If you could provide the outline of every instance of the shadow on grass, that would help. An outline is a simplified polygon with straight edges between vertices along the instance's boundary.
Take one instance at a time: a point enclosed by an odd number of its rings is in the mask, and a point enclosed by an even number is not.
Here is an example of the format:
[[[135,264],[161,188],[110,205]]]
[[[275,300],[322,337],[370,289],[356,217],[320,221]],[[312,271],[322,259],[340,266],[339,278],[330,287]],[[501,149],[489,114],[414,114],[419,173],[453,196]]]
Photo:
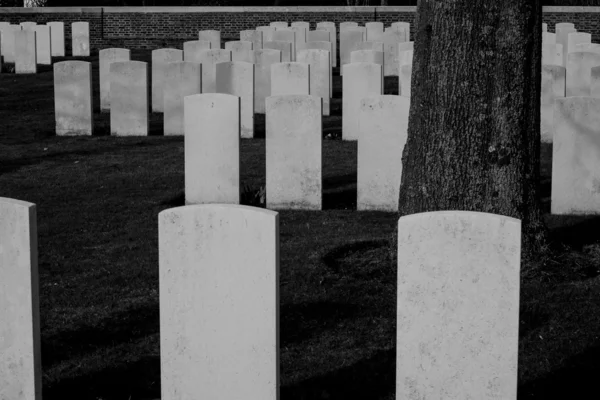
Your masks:
[[[518,391],[518,399],[542,399],[546,400],[563,399],[594,399],[598,398],[598,390],[597,379],[600,368],[600,345],[596,344],[583,352],[566,360],[562,363],[560,368],[550,373],[545,376],[531,381],[519,386]]]
[[[331,271],[337,274],[342,273],[342,266],[345,264],[343,259],[354,254],[370,250],[375,250],[389,247],[389,241],[383,240],[378,240],[362,241],[350,243],[337,247],[324,255],[322,259],[326,266],[331,269]]]
[[[297,384],[281,387],[281,400],[302,400],[317,399],[340,400],[372,400],[392,398],[395,388],[395,349],[377,351],[372,357],[360,361],[352,365],[324,375],[306,380]]]
[[[600,241],[600,216],[594,215],[590,216],[556,215],[549,216],[550,231],[549,235],[550,241],[556,244],[560,244],[572,247],[573,249],[580,250],[586,245],[596,243]]]
[[[356,173],[349,174],[331,177],[327,177],[323,179],[323,210],[340,209],[349,209],[356,210],[357,194],[356,181],[357,177]]]

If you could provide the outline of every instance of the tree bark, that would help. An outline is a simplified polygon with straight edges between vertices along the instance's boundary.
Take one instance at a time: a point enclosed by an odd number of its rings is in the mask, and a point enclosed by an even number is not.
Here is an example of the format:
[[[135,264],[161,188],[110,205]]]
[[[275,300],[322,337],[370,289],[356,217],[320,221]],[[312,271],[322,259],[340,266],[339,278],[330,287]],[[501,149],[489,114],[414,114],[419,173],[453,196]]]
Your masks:
[[[407,215],[422,212],[445,210],[477,211],[505,215],[522,220],[522,252],[524,260],[535,255],[545,246],[545,229],[538,200],[540,148],[541,25],[542,9],[540,0],[419,0],[417,13],[408,137],[402,157],[403,168],[399,201],[400,215]]]

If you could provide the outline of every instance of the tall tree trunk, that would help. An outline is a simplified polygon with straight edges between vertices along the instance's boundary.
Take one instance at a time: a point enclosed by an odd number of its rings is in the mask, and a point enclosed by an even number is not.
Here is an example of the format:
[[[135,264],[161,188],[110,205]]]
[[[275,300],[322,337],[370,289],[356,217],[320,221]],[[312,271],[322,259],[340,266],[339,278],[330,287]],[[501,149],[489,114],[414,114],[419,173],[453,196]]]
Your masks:
[[[540,141],[541,30],[542,7],[539,0],[419,0],[417,13],[408,137],[402,158],[403,170],[399,200],[400,215],[439,210],[461,210],[493,213],[521,219],[523,231],[522,250],[525,259],[537,253],[545,243],[545,231],[538,200]]]

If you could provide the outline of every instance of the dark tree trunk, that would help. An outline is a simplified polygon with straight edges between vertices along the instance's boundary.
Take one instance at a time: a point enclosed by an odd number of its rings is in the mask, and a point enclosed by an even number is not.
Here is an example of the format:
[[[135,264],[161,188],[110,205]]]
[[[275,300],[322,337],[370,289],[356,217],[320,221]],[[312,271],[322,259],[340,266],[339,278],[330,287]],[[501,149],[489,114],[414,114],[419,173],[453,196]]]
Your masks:
[[[537,253],[545,243],[545,230],[538,199],[540,144],[541,26],[542,10],[540,0],[419,0],[417,13],[408,137],[402,158],[403,170],[399,201],[400,215],[443,210],[461,210],[493,213],[522,219],[523,234],[522,249],[525,260]]]

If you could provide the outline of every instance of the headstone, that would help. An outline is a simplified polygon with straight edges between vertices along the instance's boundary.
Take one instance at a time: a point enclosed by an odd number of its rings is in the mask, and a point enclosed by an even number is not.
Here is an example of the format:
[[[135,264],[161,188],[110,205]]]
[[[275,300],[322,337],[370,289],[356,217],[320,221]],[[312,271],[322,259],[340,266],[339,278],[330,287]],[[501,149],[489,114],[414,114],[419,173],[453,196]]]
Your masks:
[[[567,64],[567,54],[569,53],[568,42],[568,37],[569,33],[578,32],[574,29],[569,27],[556,28],[556,44],[562,45],[563,55],[563,60],[561,65],[566,66]]]
[[[410,23],[406,22],[393,22],[389,28],[389,29],[398,31],[404,33],[404,41],[410,41]]]
[[[314,42],[318,41],[331,42],[331,33],[327,30],[316,30],[314,31],[308,31],[307,36],[307,42]]]
[[[591,35],[590,33],[578,32],[572,32],[567,35],[568,46],[569,52],[571,52],[575,51],[575,46],[579,44],[587,44],[591,43]]]
[[[574,46],[573,51],[574,52],[587,52],[600,53],[600,44],[594,43],[579,43]]]
[[[295,34],[295,41],[294,45],[295,49],[295,52],[294,57],[298,52],[299,51],[305,49],[305,45],[307,41],[307,31],[304,27],[300,26],[294,26],[290,28]]]
[[[250,63],[254,63],[254,58],[253,43],[248,41],[229,41],[225,43],[225,49],[231,51],[232,57],[232,61],[238,61]]]
[[[152,112],[160,113],[164,113],[164,99],[163,97],[166,74],[167,64],[171,62],[183,61],[183,52],[184,51],[172,48],[165,48],[151,51],[152,67],[152,76],[151,80],[152,84]]]
[[[384,46],[383,42],[376,42],[364,41],[366,42],[362,42],[356,43],[352,50],[352,51],[363,50],[372,50],[377,51],[384,52]]]
[[[329,31],[330,33],[330,41],[332,45],[332,62],[333,67],[337,67],[337,29],[335,23],[331,22],[319,22],[316,26],[317,31],[321,29]],[[314,41],[312,40],[308,40],[308,37],[306,41]]]
[[[282,41],[291,43],[291,52],[290,61],[295,61],[296,47],[296,34],[293,30],[289,29],[278,29],[272,34],[273,41]]]
[[[240,41],[248,41],[253,43],[253,50],[257,50],[262,49],[263,37],[263,32],[258,30],[244,30],[240,32]]]
[[[284,62],[271,65],[271,96],[292,95],[309,95],[310,91],[309,86],[310,68],[309,64],[297,62]]]
[[[58,62],[53,65],[54,79],[54,95],[56,130],[56,136],[73,135],[93,135],[93,110],[92,87],[92,67],[90,62],[73,60],[69,61]]]
[[[240,114],[241,138],[254,138],[254,89],[255,85],[254,78],[254,64],[246,62],[225,62],[216,64],[216,93],[228,94],[240,97]]]
[[[263,44],[266,42],[273,41],[273,33],[277,30],[273,27],[269,26],[260,26],[256,28],[256,30],[262,32],[262,40]]]
[[[562,22],[564,23],[556,23],[555,26],[555,30],[557,30],[563,28],[568,28],[575,29],[575,25],[572,23],[568,23]]]
[[[0,52],[3,59],[4,63],[15,63],[15,59],[16,55],[15,50],[15,32],[20,31],[20,26],[16,25],[9,25],[5,27],[0,27]]]
[[[412,68],[412,64],[406,64],[401,66],[400,70],[399,83],[399,92],[401,96],[411,98],[411,90]]]
[[[366,35],[366,41],[375,42],[382,41],[384,32],[384,24],[381,22],[369,22],[365,24],[367,34]]]
[[[293,21],[290,26],[293,27],[300,27],[306,30],[307,31],[309,31],[310,27],[310,23],[309,22],[301,21]]]
[[[282,62],[291,62],[292,43],[285,41],[269,41],[263,43],[263,49],[267,49],[278,50],[281,54]]]
[[[34,29],[37,24],[36,22],[26,21],[27,22],[22,22],[18,25],[23,29],[21,30],[30,30],[28,29],[34,30]]]
[[[542,37],[542,43],[545,44],[556,44],[556,34],[554,33],[547,32],[543,32]]]
[[[357,151],[357,210],[398,211],[398,202],[402,170],[402,159],[397,155],[402,154],[407,137],[408,119],[410,104],[410,99],[394,95],[379,95],[362,98],[358,116],[359,132]]]
[[[398,59],[399,66],[401,69],[403,65],[412,64],[414,51],[412,50],[403,50],[398,52]]]
[[[72,22],[72,56],[79,56],[88,57],[90,54],[90,46],[89,23],[87,22]]]
[[[347,29],[356,28],[359,26],[357,22],[347,21],[343,22],[342,21],[339,25],[340,34],[341,36],[341,32],[347,30]]]
[[[598,67],[592,67],[591,72],[591,97],[600,98],[600,67],[596,66]]]
[[[289,27],[288,22],[284,21],[277,21],[273,22],[270,22],[269,26],[274,28],[277,29],[283,28],[287,28]]]
[[[37,64],[42,65],[52,65],[51,46],[50,31],[50,27],[46,25],[37,25],[32,28],[35,32],[36,36],[36,58]]]
[[[554,120],[555,130],[553,144],[552,167],[551,203],[551,214],[587,215],[600,214],[600,98],[584,97],[567,97],[555,99]]]
[[[240,200],[240,98],[233,95],[217,93],[187,96],[184,100],[185,132],[185,204],[204,204],[209,203],[232,204],[239,204]]]
[[[442,211],[414,214],[400,218],[398,224],[397,284],[396,399],[420,398],[455,399],[515,399],[517,390],[521,238],[521,221],[506,216],[464,211]]]
[[[27,29],[23,30],[17,30],[14,32],[15,42],[15,74],[24,74],[37,73],[36,35],[34,29]]]
[[[340,72],[341,75],[345,65],[351,62],[350,60],[351,56],[351,52],[356,44],[363,41],[362,32],[353,30],[348,30],[344,31],[340,31],[340,66],[341,64]]]
[[[100,110],[106,112],[110,111],[110,88],[111,84],[110,79],[110,64],[114,62],[123,61],[130,61],[130,50],[121,48],[109,48],[107,49],[103,49],[99,51],[99,75],[100,97]]]
[[[305,50],[324,50],[330,52],[330,65],[333,65],[334,54],[331,42],[317,41],[319,42],[307,42],[305,46]],[[333,97],[333,72],[331,67],[330,72],[330,91],[329,98]]]
[[[201,55],[204,51],[211,50],[211,42],[204,40],[202,41],[190,41],[184,42],[183,47],[183,53],[184,61],[199,63],[201,63],[202,58]]]
[[[273,400],[279,398],[279,217],[276,212],[246,206],[219,204],[207,204],[180,207],[162,211],[159,215],[159,258],[161,389],[163,399],[250,399]]]
[[[216,93],[216,69],[215,65],[218,63],[231,61],[231,51],[220,49],[204,51],[200,54],[200,61],[202,65],[202,93]]]
[[[343,140],[358,140],[360,131],[358,121],[359,111],[362,99],[371,95],[383,95],[383,74],[381,65],[372,63],[351,63],[344,66],[344,76],[342,80],[342,136]]]
[[[563,60],[562,45],[558,44],[542,44],[542,64],[553,65],[557,65],[562,66]]]
[[[384,76],[399,76],[399,60],[398,58],[400,49],[408,49],[399,45],[410,41],[405,40],[405,32],[400,30],[390,29],[386,29],[383,37],[384,49],[384,61],[385,59],[384,72]],[[412,45],[410,45],[412,50]]]
[[[589,52],[570,52],[567,59],[566,76],[566,97],[577,96],[590,96],[591,90],[591,67],[600,66],[600,54]]]
[[[331,71],[330,60],[330,52],[323,50],[314,50],[302,50],[298,53],[297,62],[309,64],[309,94],[323,98],[323,116],[330,116]]]
[[[356,50],[351,52],[351,63],[373,63],[381,65],[383,69],[384,61],[384,53],[380,51],[368,50]]]
[[[322,99],[316,96],[304,95],[269,96],[266,101],[266,206],[270,209],[289,209],[322,210]]]
[[[0,260],[0,322],[0,384],[2,399],[21,399],[42,400],[42,375],[40,330],[37,217],[35,204],[8,198],[0,198]]]
[[[547,32],[547,23],[542,23],[542,32],[545,33]]]
[[[64,22],[60,21],[54,21],[46,23],[50,27],[51,49],[51,55],[54,57],[66,57],[65,47],[65,43]]]
[[[541,141],[547,143],[552,143],[554,134],[554,107],[555,99],[565,97],[565,81],[566,71],[564,67],[557,65],[542,65],[541,101]]]
[[[139,61],[121,61],[111,63],[109,67],[111,84],[110,89],[110,123],[111,135],[118,136],[147,136],[149,127],[148,82],[148,78],[147,63]]]
[[[255,50],[255,98],[254,103],[255,109],[255,113],[265,114],[265,99],[271,95],[271,65],[282,62],[282,57],[280,51],[266,48],[268,49]]]
[[[211,44],[211,49],[215,50],[216,49],[221,49],[221,32],[216,30],[203,30],[198,32],[198,40],[201,41],[209,41]]]
[[[163,128],[165,136],[178,135],[184,135],[184,97],[201,93],[202,64],[185,61],[167,63],[165,71],[165,84],[163,88],[164,108]]]

